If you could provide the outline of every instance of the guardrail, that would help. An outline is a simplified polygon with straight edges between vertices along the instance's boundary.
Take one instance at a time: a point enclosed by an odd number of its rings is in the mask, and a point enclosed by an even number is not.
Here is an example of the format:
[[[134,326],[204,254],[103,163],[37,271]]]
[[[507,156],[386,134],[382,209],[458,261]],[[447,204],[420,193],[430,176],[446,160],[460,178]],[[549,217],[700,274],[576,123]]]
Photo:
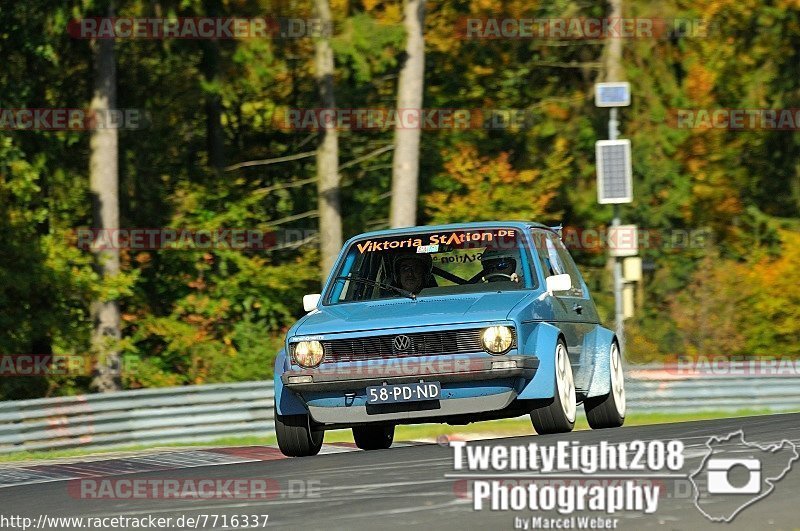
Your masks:
[[[800,411],[800,359],[790,365],[779,365],[776,361],[755,359],[751,362],[743,361],[723,364],[719,363],[704,365],[675,364],[669,365],[629,366],[626,375],[626,391],[630,411],[660,412],[764,410],[779,412],[792,410]]]
[[[91,448],[207,441],[227,436],[266,435],[273,433],[273,382],[246,382],[240,383],[177,387],[125,391],[114,393],[0,402],[0,453],[82,447]]]
[[[71,448],[103,448],[216,440],[225,436],[266,435],[274,433],[273,418],[274,385],[269,381],[148,389],[105,394],[0,402],[0,453]],[[800,387],[797,372],[753,374],[747,367],[732,364],[710,371],[691,371],[679,366],[630,366],[627,371],[626,388],[629,412],[735,411],[745,409],[777,411],[800,410]]]

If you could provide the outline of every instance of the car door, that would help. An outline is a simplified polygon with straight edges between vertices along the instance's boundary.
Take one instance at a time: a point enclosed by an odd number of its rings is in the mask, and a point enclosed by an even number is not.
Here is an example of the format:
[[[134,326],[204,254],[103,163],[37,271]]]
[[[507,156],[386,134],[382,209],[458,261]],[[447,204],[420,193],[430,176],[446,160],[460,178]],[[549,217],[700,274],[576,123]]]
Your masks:
[[[590,352],[584,352],[584,338],[597,323],[597,312],[575,263],[557,235],[550,231],[543,231],[537,240],[537,249],[546,275],[569,274],[572,282],[571,290],[554,293],[554,311],[556,320],[555,324],[561,329],[565,336],[575,379],[576,389],[585,390],[588,385],[591,374],[593,358]]]
[[[551,240],[552,232],[543,231],[534,231],[533,236],[538,257],[541,263],[543,272],[545,277],[566,273],[566,269],[556,251]],[[554,320],[553,324],[559,327],[564,333],[571,359],[573,353],[578,347],[578,331],[568,310],[567,304],[562,296],[562,292],[555,292],[552,303]]]

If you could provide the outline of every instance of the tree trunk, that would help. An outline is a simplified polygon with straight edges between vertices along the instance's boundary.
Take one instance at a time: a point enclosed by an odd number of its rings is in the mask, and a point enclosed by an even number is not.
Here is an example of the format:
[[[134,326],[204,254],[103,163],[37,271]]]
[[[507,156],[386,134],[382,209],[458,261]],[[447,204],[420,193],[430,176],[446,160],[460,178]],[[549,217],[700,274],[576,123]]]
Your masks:
[[[619,36],[606,36],[605,55],[605,82],[613,82],[624,81],[624,75],[622,65],[622,50],[623,38]],[[609,17],[612,22],[619,21],[622,17],[622,0],[609,0],[609,6],[610,10]]]
[[[342,246],[342,230],[340,196],[340,182],[338,164],[338,131],[334,128],[320,130],[320,141],[316,156],[318,200],[322,281],[325,281]],[[334,69],[334,58],[328,35],[323,34],[315,41],[315,76],[323,108],[332,109],[336,106],[333,81]],[[328,0],[315,0],[316,15],[320,20],[323,28],[331,27],[332,17]]]
[[[416,225],[417,219],[419,161],[419,152],[421,127],[405,128],[398,127],[395,131],[395,147],[393,161],[390,223],[392,227],[404,227]],[[404,7],[404,26],[407,34],[406,57],[398,80],[398,109],[422,110],[424,75],[424,38],[423,33],[425,4],[425,0],[406,0]]]
[[[201,68],[205,81],[215,88],[211,91],[206,91],[205,96],[206,128],[206,140],[209,166],[215,171],[217,177],[221,177],[225,165],[224,154],[224,134],[221,121],[222,111],[222,100],[220,95],[217,91],[219,70],[220,52],[218,40],[201,40],[202,57]],[[209,17],[219,17],[222,10],[218,0],[209,0],[204,2],[205,15]]]
[[[118,174],[118,130],[112,126],[95,128],[91,133],[90,146],[90,189],[92,194],[95,225],[98,229],[119,229]],[[95,300],[91,307],[94,326],[91,346],[99,358],[94,370],[92,386],[100,392],[118,391],[121,387],[119,376],[120,364],[117,342],[120,338],[120,313],[117,301],[109,300]],[[116,75],[114,51],[114,41],[110,39],[99,39],[93,45],[95,65],[94,92],[90,107],[93,112],[101,116],[107,116],[109,110],[116,108]],[[120,272],[119,249],[95,250],[98,269],[103,278],[113,277]],[[113,2],[108,9],[108,16],[114,17]],[[101,118],[98,122],[108,122]]]
[[[219,177],[222,173],[225,165],[224,154],[224,136],[221,122],[222,110],[222,101],[220,95],[216,92],[207,92],[205,98],[206,124],[208,163]],[[215,85],[218,80],[219,48],[217,41],[207,41],[203,46],[203,56],[202,67],[205,80]]]

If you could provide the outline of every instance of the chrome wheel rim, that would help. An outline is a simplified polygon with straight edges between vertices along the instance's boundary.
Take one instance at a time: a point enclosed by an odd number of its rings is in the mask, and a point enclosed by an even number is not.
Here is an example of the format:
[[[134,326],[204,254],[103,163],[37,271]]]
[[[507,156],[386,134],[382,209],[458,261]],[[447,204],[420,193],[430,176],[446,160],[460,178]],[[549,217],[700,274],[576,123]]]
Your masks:
[[[566,349],[560,342],[557,348],[556,357],[557,369],[557,384],[559,396],[563,412],[569,422],[574,422],[577,408],[574,383],[571,367]]]
[[[621,417],[625,417],[626,407],[626,396],[624,386],[624,376],[621,359],[618,348],[616,344],[612,344],[610,356],[611,389],[614,399],[617,411]]]

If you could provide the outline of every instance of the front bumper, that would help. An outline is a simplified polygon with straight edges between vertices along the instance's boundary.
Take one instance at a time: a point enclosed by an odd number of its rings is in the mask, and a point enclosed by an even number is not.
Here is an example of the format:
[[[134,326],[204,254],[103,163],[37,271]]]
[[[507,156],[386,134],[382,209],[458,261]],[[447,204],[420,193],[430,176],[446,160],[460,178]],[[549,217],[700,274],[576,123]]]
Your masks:
[[[299,393],[341,391],[352,391],[375,385],[418,382],[423,381],[438,381],[442,383],[465,382],[514,378],[530,379],[534,376],[539,364],[538,357],[515,355],[492,356],[488,354],[478,357],[447,358],[427,357],[415,357],[322,365],[313,369],[288,370],[281,375],[281,382],[289,389]]]
[[[426,420],[435,422],[440,419],[500,410],[509,406],[518,394],[512,390],[499,393],[476,397],[445,399],[426,402],[414,402],[406,404],[384,406],[354,405],[343,407],[327,407],[308,405],[309,413],[315,422],[327,425],[336,425],[345,426],[357,424],[384,423],[402,423],[412,420],[417,423]]]

